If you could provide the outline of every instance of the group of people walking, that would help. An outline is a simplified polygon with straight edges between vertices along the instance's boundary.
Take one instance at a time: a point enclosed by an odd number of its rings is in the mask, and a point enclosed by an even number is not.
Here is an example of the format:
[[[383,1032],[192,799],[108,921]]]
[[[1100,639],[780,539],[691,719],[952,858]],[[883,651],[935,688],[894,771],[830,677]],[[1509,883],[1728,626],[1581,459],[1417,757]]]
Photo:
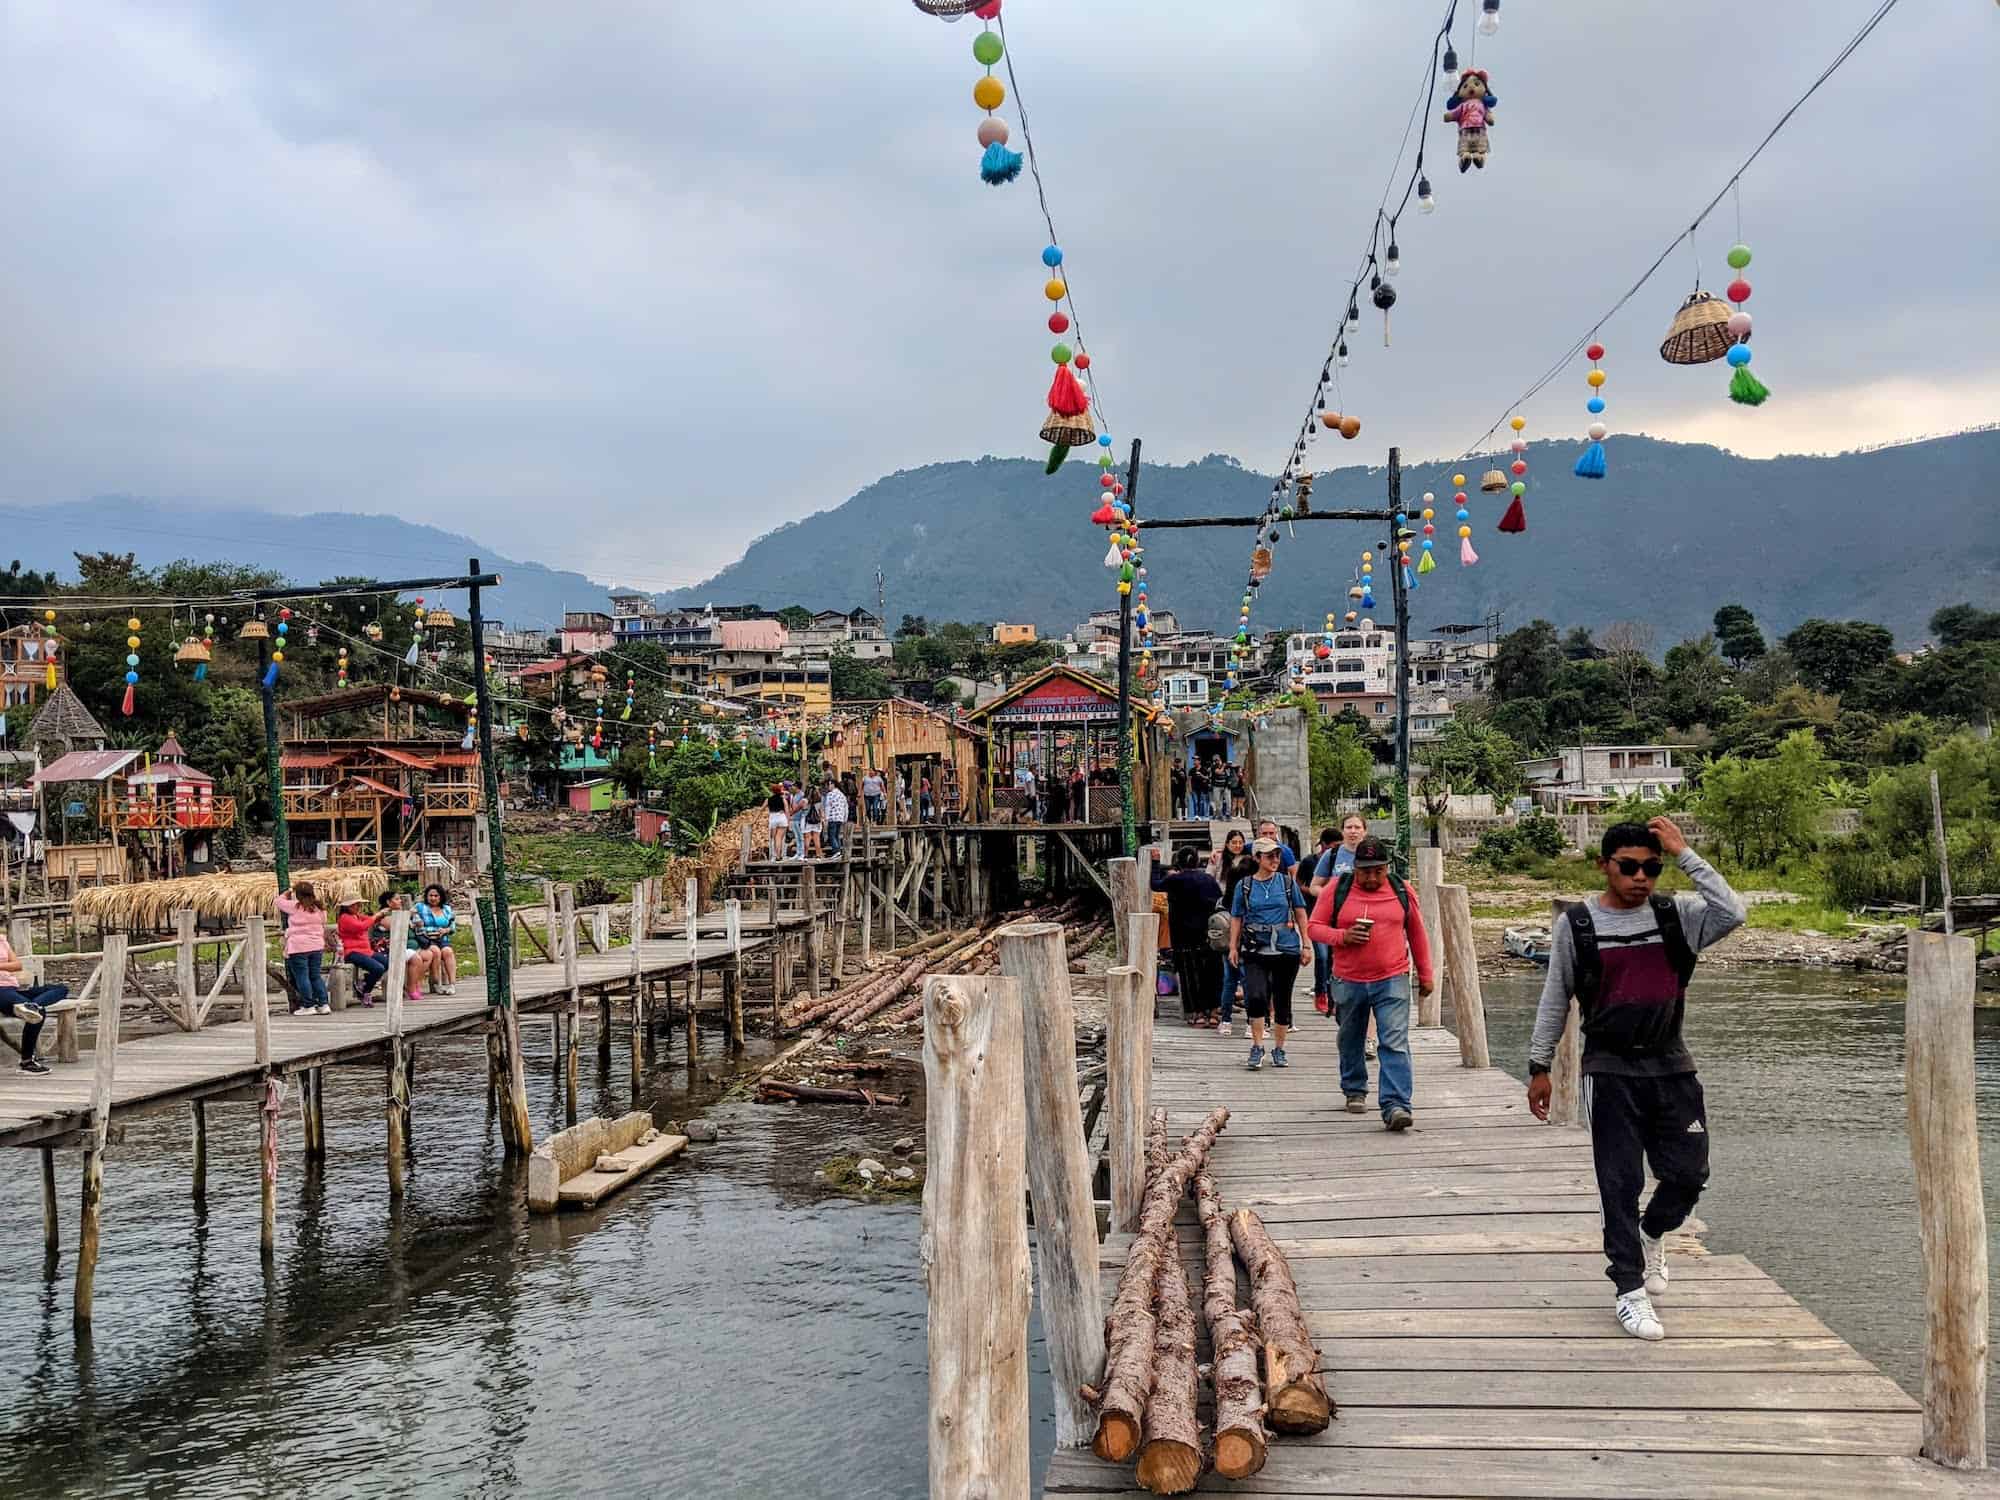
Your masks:
[[[456,928],[455,914],[442,885],[430,884],[413,907],[401,893],[386,893],[371,913],[364,898],[354,897],[338,904],[332,937],[341,960],[355,970],[354,997],[363,1008],[373,1007],[377,987],[389,969],[390,923],[396,910],[410,909],[404,972],[406,1000],[420,1001],[426,981],[436,979],[438,994],[455,995],[456,957],[452,941]],[[285,923],[283,945],[293,1014],[328,1014],[332,1012],[324,962],[329,940],[321,898],[311,880],[299,880],[276,898],[276,907]]]
[[[1219,756],[1211,756],[1205,760],[1197,758],[1191,766],[1174,765],[1169,774],[1172,811],[1175,818],[1230,819],[1246,800],[1241,768]]]
[[[898,770],[892,775],[871,766],[858,779],[853,771],[837,773],[827,764],[815,779],[773,782],[766,800],[768,858],[775,861],[840,856],[853,823],[886,824],[889,818],[889,797],[895,796],[899,820],[933,823],[942,815],[938,793],[928,768],[919,769],[913,794],[908,774]]]

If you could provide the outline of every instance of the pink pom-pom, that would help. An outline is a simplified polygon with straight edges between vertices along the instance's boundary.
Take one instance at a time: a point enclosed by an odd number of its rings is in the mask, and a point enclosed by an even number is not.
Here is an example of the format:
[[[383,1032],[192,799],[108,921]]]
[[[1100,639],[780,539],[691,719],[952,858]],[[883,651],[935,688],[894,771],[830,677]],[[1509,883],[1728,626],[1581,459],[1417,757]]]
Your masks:
[[[1004,120],[996,116],[988,116],[978,125],[977,136],[980,146],[987,147],[996,144],[1005,145],[1009,138],[1009,130]]]
[[[1752,328],[1752,316],[1746,312],[1739,310],[1731,315],[1727,323],[1727,330],[1730,336],[1739,341],[1749,336]]]
[[[1518,438],[1514,438],[1510,445],[1511,451],[1518,453],[1525,452],[1528,445],[1524,439]]]

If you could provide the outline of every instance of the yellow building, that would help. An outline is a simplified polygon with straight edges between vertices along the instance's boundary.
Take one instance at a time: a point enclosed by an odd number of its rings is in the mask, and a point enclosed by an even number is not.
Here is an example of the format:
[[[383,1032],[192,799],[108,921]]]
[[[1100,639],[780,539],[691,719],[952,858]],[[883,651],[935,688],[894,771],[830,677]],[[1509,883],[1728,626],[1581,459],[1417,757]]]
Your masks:
[[[832,710],[830,665],[822,661],[775,660],[766,663],[711,666],[708,676],[709,685],[726,696],[740,700],[800,707],[810,714],[826,714]]]
[[[1029,624],[1011,624],[997,621],[992,628],[992,636],[994,644],[1004,646],[1031,644],[1037,640],[1036,626]]]

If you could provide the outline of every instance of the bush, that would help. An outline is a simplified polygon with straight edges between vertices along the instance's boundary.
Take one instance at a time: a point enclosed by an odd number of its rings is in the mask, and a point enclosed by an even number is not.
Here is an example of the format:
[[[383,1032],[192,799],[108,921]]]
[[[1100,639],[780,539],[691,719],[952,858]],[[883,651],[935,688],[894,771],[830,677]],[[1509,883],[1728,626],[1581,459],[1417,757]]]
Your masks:
[[[1521,847],[1543,856],[1552,858],[1562,854],[1567,842],[1566,835],[1560,823],[1554,818],[1541,814],[1535,814],[1519,821],[1515,826],[1515,832]]]
[[[1553,818],[1538,814],[1522,819],[1513,825],[1496,827],[1483,833],[1468,858],[1495,871],[1525,872],[1562,853],[1567,841],[1561,825]]]

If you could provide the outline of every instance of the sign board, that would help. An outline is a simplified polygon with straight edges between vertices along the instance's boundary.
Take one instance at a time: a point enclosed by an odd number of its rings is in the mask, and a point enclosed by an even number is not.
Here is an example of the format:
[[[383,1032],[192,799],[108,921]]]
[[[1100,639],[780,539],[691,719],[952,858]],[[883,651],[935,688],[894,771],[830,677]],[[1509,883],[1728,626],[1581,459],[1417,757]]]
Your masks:
[[[65,817],[81,817],[86,815],[86,805],[81,801],[71,801],[64,804]]]
[[[991,712],[989,721],[1004,724],[1068,724],[1115,723],[1119,714],[1116,695],[1108,690],[1097,692],[1071,678],[1055,677],[1039,685],[1019,699]]]

